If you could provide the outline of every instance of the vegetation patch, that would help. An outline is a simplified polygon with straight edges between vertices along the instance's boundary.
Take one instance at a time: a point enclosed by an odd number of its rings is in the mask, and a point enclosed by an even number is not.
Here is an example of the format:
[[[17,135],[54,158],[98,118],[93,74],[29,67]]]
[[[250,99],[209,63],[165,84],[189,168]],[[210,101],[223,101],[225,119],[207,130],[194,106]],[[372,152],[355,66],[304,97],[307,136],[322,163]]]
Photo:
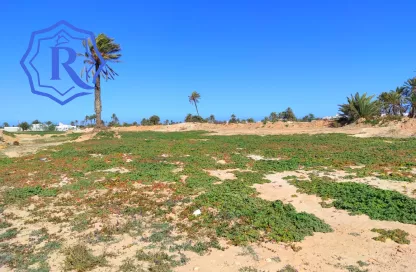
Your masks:
[[[201,255],[209,253],[212,248],[223,249],[218,242],[219,236],[235,245],[247,246],[242,253],[256,260],[248,247],[250,243],[274,241],[285,242],[295,250],[300,250],[292,243],[316,232],[330,232],[330,226],[312,214],[297,212],[293,206],[284,204],[280,201],[268,201],[260,198],[252,185],[270,182],[264,178],[267,173],[298,169],[327,171],[344,170],[355,177],[369,177],[375,173],[403,183],[415,181],[416,174],[410,170],[416,167],[416,139],[389,139],[388,143],[379,138],[361,139],[339,134],[325,135],[256,136],[252,135],[224,136],[209,136],[202,131],[168,133],[149,132],[120,132],[121,139],[115,139],[115,135],[102,135],[95,139],[78,143],[68,143],[41,151],[37,154],[13,159],[0,159],[0,183],[4,190],[0,195],[0,205],[1,211],[16,203],[30,214],[30,220],[25,220],[25,226],[35,223],[51,222],[69,231],[70,235],[81,236],[84,241],[97,246],[104,246],[115,241],[126,234],[136,237],[143,234],[141,241],[147,244],[137,257],[126,259],[119,267],[120,271],[169,271],[189,261],[182,252],[191,251]],[[300,190],[322,196],[324,205],[346,209],[353,213],[368,213],[372,218],[414,223],[414,201],[396,192],[385,191],[362,184],[336,183],[329,179],[314,177],[311,182],[292,177],[292,183],[296,183]],[[15,218],[9,214],[0,223],[3,240],[0,244],[0,264],[17,271],[29,271],[34,267],[39,271],[49,271],[48,259],[53,251],[58,249],[67,237],[58,238],[63,232],[51,235],[39,228],[29,234],[30,244],[20,245],[13,240],[18,230],[13,228]],[[68,269],[79,270],[99,269],[100,265],[105,265],[105,255],[95,256],[91,253],[76,257],[63,250],[58,252],[68,257]],[[232,180],[221,180],[209,173],[216,170],[228,171],[236,177]],[[34,210],[26,208],[32,204],[27,200],[34,196],[41,197]],[[59,188],[53,188],[63,176],[68,177],[68,183]],[[249,157],[252,153],[265,158],[280,158],[280,160],[255,160]],[[116,168],[130,170],[122,173],[101,171]],[[87,231],[96,223],[104,227],[93,231]],[[359,169],[350,169],[350,165],[366,165]],[[116,223],[108,220],[119,216],[123,218]],[[52,204],[58,209],[53,213],[47,208]],[[30,187],[21,183],[30,179]],[[65,133],[55,137],[67,137]],[[216,163],[220,159],[227,164]]]
[[[380,220],[395,221],[411,224],[416,224],[416,215],[415,210],[416,204],[416,200],[395,191],[385,190],[379,189],[365,184],[350,182],[337,183],[330,179],[325,177],[321,178],[316,176],[310,175],[311,181],[301,181],[296,179],[289,182],[297,187],[301,193],[314,194],[325,199],[333,199],[331,205],[338,209],[348,210],[353,214],[366,214],[372,219]]]
[[[3,134],[10,137],[15,138],[16,138],[16,137],[15,133],[14,133],[7,131],[3,130]]]
[[[83,271],[87,271],[92,269],[96,267],[105,266],[107,262],[104,255],[94,256],[91,251],[85,245],[79,244],[72,247],[69,247],[64,250],[65,259],[64,262],[64,270],[69,271],[73,270],[82,272]]]
[[[7,240],[8,240],[12,239],[16,237],[18,233],[18,230],[15,228],[11,228],[13,229],[7,229],[4,233],[0,234],[0,242]]]
[[[14,203],[19,201],[24,200],[35,195],[43,197],[53,197],[57,195],[57,190],[55,189],[49,189],[47,188],[45,189],[40,186],[27,186],[29,187],[15,188],[9,190],[4,193],[4,198],[7,203]]]
[[[97,133],[94,138],[99,139],[111,139],[115,137],[115,132],[113,131],[101,131]]]
[[[301,241],[306,236],[312,235],[315,232],[330,232],[331,228],[321,220],[312,214],[302,213],[298,213],[292,205],[286,205],[279,201],[268,201],[252,196],[256,195],[255,189],[248,187],[233,181],[227,181],[223,183],[215,186],[208,192],[196,198],[195,203],[196,207],[209,207],[214,208],[219,212],[216,214],[208,214],[203,217],[205,223],[215,228],[218,236],[229,238],[234,244],[246,244],[246,243],[264,239],[279,242]]]
[[[372,229],[371,231],[379,234],[381,234],[377,237],[372,238],[377,241],[386,242],[387,239],[390,239],[395,242],[399,244],[410,244],[410,240],[406,239],[409,235],[409,233],[399,229],[392,230],[380,229]]]
[[[182,258],[178,260],[178,256],[174,255],[170,255],[164,252],[154,252],[156,253],[149,252],[147,253],[143,250],[139,250],[136,254],[136,260],[144,262],[148,262],[150,265],[148,269],[149,271],[166,272],[170,271],[175,267],[181,265],[183,265],[186,261],[184,262],[185,259],[182,256]]]

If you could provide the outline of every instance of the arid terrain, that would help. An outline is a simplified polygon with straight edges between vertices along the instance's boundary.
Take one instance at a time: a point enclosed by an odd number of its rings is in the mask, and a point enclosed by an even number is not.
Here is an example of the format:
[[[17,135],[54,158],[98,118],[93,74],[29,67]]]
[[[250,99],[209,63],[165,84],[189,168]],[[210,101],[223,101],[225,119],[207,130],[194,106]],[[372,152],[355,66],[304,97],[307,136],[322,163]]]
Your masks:
[[[416,136],[416,120],[407,118],[402,121],[395,121],[375,126],[363,123],[353,124],[346,126],[334,128],[334,121],[317,120],[310,122],[280,122],[263,124],[259,122],[248,124],[220,124],[198,123],[184,123],[172,125],[148,126],[136,126],[114,128],[114,130],[122,132],[133,131],[151,131],[174,132],[202,130],[211,132],[217,135],[279,135],[302,134],[315,134],[342,133],[359,137],[411,137]]]
[[[0,271],[247,271],[413,271],[416,263],[416,122],[412,118],[373,126],[363,122],[338,128],[330,121],[263,123],[223,125],[187,123],[165,126],[116,127],[98,133],[92,129],[60,134],[0,134],[3,140],[0,144]]]

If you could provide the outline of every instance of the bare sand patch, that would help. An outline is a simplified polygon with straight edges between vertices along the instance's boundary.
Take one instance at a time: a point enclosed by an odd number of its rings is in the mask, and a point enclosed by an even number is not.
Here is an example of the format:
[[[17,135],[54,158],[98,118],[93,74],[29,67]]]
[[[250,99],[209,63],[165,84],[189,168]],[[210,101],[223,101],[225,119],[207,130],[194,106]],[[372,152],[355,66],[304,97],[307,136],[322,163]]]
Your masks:
[[[130,172],[129,170],[123,167],[116,167],[112,168],[104,170],[100,170],[97,172],[106,172],[117,173],[121,173],[121,174]]]
[[[224,170],[204,170],[209,173],[209,175],[219,178],[221,181],[228,180],[236,180],[237,178],[233,172],[236,171],[240,171],[240,169],[228,169]]]
[[[264,160],[271,161],[277,161],[282,159],[279,158],[266,158],[260,155],[247,155],[247,157],[256,161]]]

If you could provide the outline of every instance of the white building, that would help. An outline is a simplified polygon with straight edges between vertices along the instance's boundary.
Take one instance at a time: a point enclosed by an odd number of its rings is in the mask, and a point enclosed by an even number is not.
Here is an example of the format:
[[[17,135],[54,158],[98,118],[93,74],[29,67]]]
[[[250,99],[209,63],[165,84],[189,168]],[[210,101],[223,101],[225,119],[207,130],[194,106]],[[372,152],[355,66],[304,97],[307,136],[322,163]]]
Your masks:
[[[33,124],[31,125],[29,130],[32,131],[46,131],[48,128],[48,126],[44,124],[40,124],[41,123],[37,124]]]
[[[340,116],[341,115],[337,114],[334,116],[326,116],[321,119],[325,120],[336,120],[340,118]]]
[[[19,132],[23,130],[19,127],[4,127],[4,131],[9,132]]]
[[[62,124],[64,123],[59,123],[58,127],[57,125],[55,129],[57,130],[55,131],[61,131],[76,130],[77,128],[76,126],[68,125]]]

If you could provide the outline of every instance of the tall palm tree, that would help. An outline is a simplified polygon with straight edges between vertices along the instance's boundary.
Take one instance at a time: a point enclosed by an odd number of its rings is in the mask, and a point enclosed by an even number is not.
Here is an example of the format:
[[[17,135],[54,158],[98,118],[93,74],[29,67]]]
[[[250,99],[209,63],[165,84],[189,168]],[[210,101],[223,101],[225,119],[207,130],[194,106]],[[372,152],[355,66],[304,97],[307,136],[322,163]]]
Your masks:
[[[95,41],[97,46],[98,52],[106,62],[104,67],[97,76],[95,82],[95,100],[94,105],[96,117],[96,127],[102,127],[103,125],[101,114],[102,110],[101,91],[101,75],[105,80],[112,79],[118,75],[108,64],[110,63],[119,62],[121,49],[120,45],[114,42],[114,39],[109,37],[105,34],[102,33],[95,37]],[[95,51],[96,50],[89,39],[88,45],[84,42],[83,44],[86,52],[82,55],[85,57],[84,64],[89,65],[94,65],[94,69],[91,69],[92,73],[92,77],[99,69],[101,64],[101,60]],[[85,66],[81,73],[81,78],[84,71],[89,71]],[[90,75],[86,72],[86,77],[87,81]]]
[[[195,91],[193,91],[191,95],[189,97],[189,101],[190,103],[195,105],[198,116],[200,116],[199,113],[197,105],[199,102],[199,100],[201,97],[199,93]]]

